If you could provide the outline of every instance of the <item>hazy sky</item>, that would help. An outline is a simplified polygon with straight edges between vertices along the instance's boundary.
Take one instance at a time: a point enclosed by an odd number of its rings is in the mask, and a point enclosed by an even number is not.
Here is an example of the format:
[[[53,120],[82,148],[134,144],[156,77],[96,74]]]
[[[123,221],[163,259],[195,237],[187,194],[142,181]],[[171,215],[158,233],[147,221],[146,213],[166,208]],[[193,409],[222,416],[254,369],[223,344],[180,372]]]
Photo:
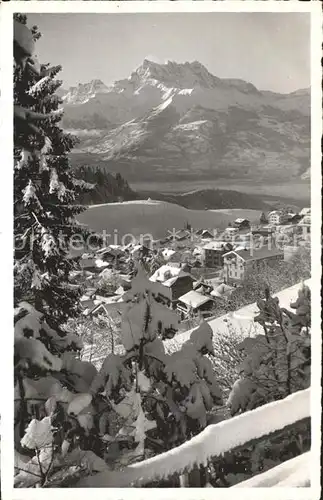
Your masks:
[[[305,13],[197,13],[105,14],[28,14],[28,25],[38,24],[43,36],[37,43],[37,51],[40,61],[63,65],[61,76],[64,87],[84,83],[97,78],[108,84],[118,79],[125,78],[146,58],[162,63],[170,59],[179,62],[198,60],[207,67],[210,72],[219,77],[239,78],[252,82],[258,89],[287,92],[310,86],[310,15]]]

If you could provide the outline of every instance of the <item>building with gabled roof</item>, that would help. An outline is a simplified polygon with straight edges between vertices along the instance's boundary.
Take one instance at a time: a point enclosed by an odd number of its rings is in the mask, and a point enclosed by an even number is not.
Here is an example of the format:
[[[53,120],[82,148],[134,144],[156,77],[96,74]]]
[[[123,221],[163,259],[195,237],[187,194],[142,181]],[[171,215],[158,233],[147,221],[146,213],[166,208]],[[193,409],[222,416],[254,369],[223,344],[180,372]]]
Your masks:
[[[263,265],[272,265],[283,259],[284,255],[282,250],[275,248],[271,249],[265,246],[265,247],[258,249],[234,250],[227,253],[223,256],[224,278],[225,283],[230,285],[233,284],[239,284],[246,278],[247,274],[252,272],[254,270],[260,270]]]
[[[209,295],[208,297],[196,291],[192,290],[178,298],[177,309],[183,318],[191,314],[195,315],[200,311],[208,310],[211,309],[214,303],[213,299]]]
[[[203,247],[204,255],[204,261],[205,267],[213,268],[222,267],[223,263],[223,255],[234,248],[229,242],[221,241],[211,241]]]
[[[182,270],[182,268],[169,265],[164,265],[155,271],[155,272],[150,278],[149,277],[150,281],[159,283],[163,285],[163,291],[162,295],[173,303],[176,302],[179,297],[189,291],[192,290],[193,286],[194,278],[188,273]]]
[[[233,223],[233,227],[240,229],[246,229],[250,228],[250,222],[248,219],[242,218],[237,218]]]
[[[289,217],[287,213],[281,210],[273,210],[275,211],[271,211],[268,215],[268,220],[269,224],[279,225],[287,222]]]

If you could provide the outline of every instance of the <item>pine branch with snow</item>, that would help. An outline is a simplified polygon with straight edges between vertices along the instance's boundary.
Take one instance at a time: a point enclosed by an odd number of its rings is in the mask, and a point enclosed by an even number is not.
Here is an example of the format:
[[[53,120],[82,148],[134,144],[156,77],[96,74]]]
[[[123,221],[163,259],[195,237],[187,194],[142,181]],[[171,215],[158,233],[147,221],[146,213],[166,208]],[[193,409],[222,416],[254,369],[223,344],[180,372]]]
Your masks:
[[[56,79],[60,66],[43,65],[41,73],[45,76],[37,76],[27,65],[23,71],[19,65],[14,68],[14,104],[24,110],[37,126],[34,132],[15,123],[14,152],[15,161],[14,178],[14,211],[15,257],[15,291],[16,303],[26,298],[36,304],[38,309],[50,316],[50,320],[58,326],[79,311],[77,292],[68,288],[69,273],[73,265],[67,258],[71,239],[74,235],[86,239],[89,234],[85,227],[77,226],[72,220],[85,208],[74,203],[81,192],[88,192],[89,186],[78,183],[69,165],[68,154],[77,141],[75,137],[64,132],[60,126],[62,115],[61,101],[56,93],[62,82]],[[37,272],[37,276],[33,273],[24,275],[26,282],[22,288],[19,276],[26,263],[32,261]],[[35,41],[38,36],[38,31],[34,32]],[[47,279],[40,278],[47,273]],[[37,115],[46,119],[38,120]],[[63,238],[64,245],[60,244]]]
[[[311,315],[310,300],[310,289],[303,284],[299,289],[297,301],[290,306],[296,310],[296,314],[284,308],[280,308],[278,299],[271,297],[267,290],[266,299],[257,301],[259,313],[255,319],[264,329],[265,335],[259,335],[253,338],[246,338],[237,346],[244,358],[238,368],[240,375],[239,379],[234,383],[228,402],[233,414],[248,410],[270,401],[283,398],[296,391],[307,388],[310,384],[311,343],[310,328]]]

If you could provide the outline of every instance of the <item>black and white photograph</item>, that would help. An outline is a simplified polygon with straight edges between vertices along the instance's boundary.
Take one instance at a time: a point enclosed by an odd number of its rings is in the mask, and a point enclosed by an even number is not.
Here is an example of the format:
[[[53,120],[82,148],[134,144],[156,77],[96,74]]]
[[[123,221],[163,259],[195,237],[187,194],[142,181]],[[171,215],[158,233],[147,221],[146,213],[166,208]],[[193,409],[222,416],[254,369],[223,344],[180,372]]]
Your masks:
[[[1,27],[7,21],[7,43],[1,47],[2,84],[1,162],[4,173],[1,242],[4,257],[3,284],[6,346],[3,350],[3,381],[12,386],[1,405],[1,467],[4,498],[24,498],[23,489],[44,488],[61,489],[114,488],[113,498],[127,498],[120,488],[164,489],[163,498],[175,498],[177,488],[194,488],[193,498],[212,498],[203,488],[235,488],[260,489],[274,488],[272,498],[319,498],[320,453],[321,265],[321,71],[322,13],[318,2],[266,2],[267,9],[250,7],[258,2],[202,2],[172,3],[163,9],[142,6],[150,2],[77,2],[15,2],[1,6]],[[157,492],[139,492],[146,499]],[[231,493],[240,498],[243,489]],[[196,4],[210,4],[208,10]]]

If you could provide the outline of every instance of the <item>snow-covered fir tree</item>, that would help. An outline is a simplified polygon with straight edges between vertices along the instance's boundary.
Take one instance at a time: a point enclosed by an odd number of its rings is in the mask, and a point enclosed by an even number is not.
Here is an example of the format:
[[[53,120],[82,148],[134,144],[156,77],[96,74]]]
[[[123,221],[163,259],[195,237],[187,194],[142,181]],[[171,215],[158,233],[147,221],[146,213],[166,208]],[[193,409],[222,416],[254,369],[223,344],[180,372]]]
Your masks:
[[[244,359],[238,368],[240,375],[239,379],[234,383],[228,402],[233,415],[256,407],[271,401],[283,398],[296,391],[308,388],[310,384],[311,346],[311,296],[310,289],[303,284],[299,289],[297,301],[291,304],[291,308],[295,309],[295,313],[279,306],[279,300],[270,296],[269,290],[266,290],[266,298],[257,302],[259,313],[255,320],[261,324],[264,330],[264,335],[259,335],[253,338],[246,338],[237,346],[244,355]]]
[[[73,138],[63,133],[58,124],[61,114],[55,91],[61,83],[54,80],[59,68],[48,69],[46,76],[40,76],[31,69],[31,65],[16,64],[14,84],[15,108],[15,220],[15,290],[16,294],[14,350],[15,412],[16,484],[22,486],[45,485],[53,471],[63,470],[66,477],[69,466],[78,463],[85,467],[103,467],[104,461],[94,454],[95,449],[100,456],[100,442],[97,437],[94,415],[99,411],[98,402],[93,406],[89,388],[97,372],[94,366],[79,360],[76,355],[82,347],[79,337],[72,333],[66,334],[59,327],[65,319],[77,312],[78,292],[70,288],[68,279],[70,266],[67,256],[67,249],[59,245],[60,230],[68,237],[81,231],[73,218],[82,208],[74,205],[75,192],[84,187],[76,182],[70,173],[67,155],[74,142]],[[17,20],[27,29],[17,30],[18,34],[28,35],[25,16],[17,16]],[[32,29],[35,40],[39,37],[37,28]],[[33,124],[34,117],[42,117],[39,123]]]
[[[75,216],[85,209],[74,202],[79,193],[90,189],[90,185],[76,179],[71,171],[68,156],[76,141],[75,137],[64,132],[60,126],[62,115],[61,102],[56,93],[62,81],[55,79],[62,67],[40,66],[40,77],[27,65],[23,67],[16,64],[14,74],[14,102],[16,109],[29,113],[43,114],[43,119],[27,127],[18,117],[15,121],[14,148],[14,226],[15,248],[15,296],[16,304],[23,299],[33,303],[39,311],[44,312],[52,326],[58,326],[78,311],[78,291],[69,285],[69,273],[72,267],[72,261],[67,258],[70,242],[75,238],[85,238],[89,233],[75,221]],[[40,35],[35,26],[32,31],[35,41]],[[26,24],[26,16],[19,16],[19,21]]]

